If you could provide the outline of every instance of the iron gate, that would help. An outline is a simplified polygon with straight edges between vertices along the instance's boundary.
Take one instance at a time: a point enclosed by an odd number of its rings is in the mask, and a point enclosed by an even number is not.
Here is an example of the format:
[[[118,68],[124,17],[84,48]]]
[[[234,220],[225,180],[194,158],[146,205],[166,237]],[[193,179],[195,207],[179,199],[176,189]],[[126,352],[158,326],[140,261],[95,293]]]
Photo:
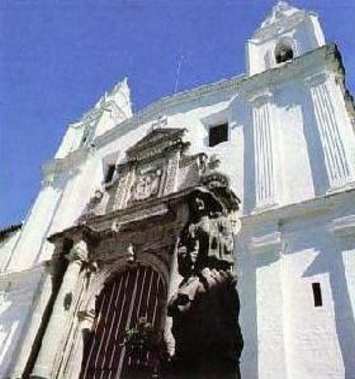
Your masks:
[[[159,329],[161,325],[162,312],[165,301],[166,293],[164,284],[159,274],[150,267],[140,266],[120,273],[107,281],[96,301],[96,316],[92,331],[84,344],[84,348],[80,379],[119,379],[129,376],[130,359],[125,342],[125,331],[136,327],[139,319],[144,318],[155,328]]]

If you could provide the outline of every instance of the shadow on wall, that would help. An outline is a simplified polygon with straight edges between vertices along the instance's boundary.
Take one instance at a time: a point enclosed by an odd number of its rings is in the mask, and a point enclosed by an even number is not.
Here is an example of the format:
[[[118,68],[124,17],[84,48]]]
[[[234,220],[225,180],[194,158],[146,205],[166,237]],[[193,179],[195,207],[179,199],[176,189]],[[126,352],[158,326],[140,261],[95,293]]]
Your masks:
[[[312,105],[313,103],[309,92],[310,91],[300,85],[295,84],[289,92],[292,93],[292,98],[283,95],[275,97],[277,100],[276,105],[285,108],[297,106],[301,108],[303,123],[302,127],[306,143],[311,170],[315,195],[318,196],[325,193],[325,191],[330,187],[326,173],[325,160],[317,123]],[[297,159],[302,159],[302,157],[298,155]]]
[[[0,328],[0,378],[6,378],[9,373],[9,370],[13,369],[14,360],[16,349],[19,348],[18,344],[24,331],[24,327],[27,323],[28,318],[30,314],[31,308],[33,291],[36,289],[31,286],[26,286],[20,289],[12,289],[10,283],[6,289],[0,290],[0,317],[1,321]]]
[[[240,314],[239,319],[244,342],[244,347],[241,356],[240,364],[241,372],[241,377],[244,379],[258,379],[258,354],[257,325],[256,292],[256,272],[253,257],[248,252],[245,246],[241,245],[241,240],[237,239],[236,244],[236,255],[235,259],[238,278],[238,286],[237,284],[240,300]]]
[[[355,374],[355,321],[345,274],[345,270],[341,251],[335,245],[333,236],[328,236],[318,247],[320,252],[305,271],[302,277],[309,277],[320,274],[328,273],[329,275],[332,297],[334,303],[335,321],[336,331],[345,369],[345,379],[353,379]],[[312,247],[310,242],[305,248]]]
[[[325,159],[318,129],[313,107],[310,111],[310,106],[313,102],[309,92],[305,88],[300,95],[302,100],[301,104],[304,126],[304,134],[306,139],[308,152],[310,160],[311,167],[314,186],[316,196],[323,194],[329,187],[328,179],[326,174]]]
[[[231,103],[230,106],[234,121],[236,125],[243,125],[244,146],[243,165],[244,176],[243,191],[243,199],[242,204],[243,214],[249,214],[255,207],[256,202],[255,191],[256,186],[255,181],[255,156],[254,147],[253,124],[252,109],[248,103],[240,97],[236,97]]]
[[[58,194],[55,201],[53,208],[47,211],[50,215],[46,222],[46,226],[41,230],[37,230],[36,236],[38,236],[37,252],[33,259],[33,264],[38,263],[44,248],[47,242],[47,238],[54,232],[52,228],[59,214],[60,217],[61,211],[62,200],[71,180],[75,180],[75,178],[81,171],[77,169],[71,171],[70,174],[65,177],[59,175],[51,182],[47,183],[41,188],[41,192],[46,190],[46,187],[50,188]],[[5,267],[4,270],[11,268],[12,263],[21,258],[19,255],[23,254],[27,240],[28,235],[32,235],[33,225],[37,223],[36,215],[31,212],[36,208],[37,204],[35,203],[21,231],[21,234],[11,251],[10,258]],[[69,202],[63,210],[67,209],[71,202]],[[40,201],[39,207],[43,207]],[[41,198],[39,196],[36,201]]]

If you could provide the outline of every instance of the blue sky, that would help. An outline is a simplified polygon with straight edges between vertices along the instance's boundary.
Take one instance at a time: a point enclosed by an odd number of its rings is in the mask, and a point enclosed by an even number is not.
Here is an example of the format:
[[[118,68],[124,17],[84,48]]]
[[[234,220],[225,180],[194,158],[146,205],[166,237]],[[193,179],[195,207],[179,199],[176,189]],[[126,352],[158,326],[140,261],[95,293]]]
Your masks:
[[[162,96],[172,94],[174,90],[177,63],[181,55],[185,57],[182,63],[178,90],[182,90],[242,73],[245,69],[244,44],[268,13],[275,2],[270,0],[85,0],[40,0],[0,1],[0,151],[1,163],[0,202],[0,227],[21,221],[35,198],[40,187],[41,173],[40,166],[54,155],[68,123],[77,119],[94,104],[103,93],[124,77],[128,76],[135,111]],[[319,15],[328,41],[337,42],[341,50],[346,68],[348,88],[355,92],[355,41],[354,34],[355,0],[320,0],[316,1],[292,0],[289,4],[316,11]]]

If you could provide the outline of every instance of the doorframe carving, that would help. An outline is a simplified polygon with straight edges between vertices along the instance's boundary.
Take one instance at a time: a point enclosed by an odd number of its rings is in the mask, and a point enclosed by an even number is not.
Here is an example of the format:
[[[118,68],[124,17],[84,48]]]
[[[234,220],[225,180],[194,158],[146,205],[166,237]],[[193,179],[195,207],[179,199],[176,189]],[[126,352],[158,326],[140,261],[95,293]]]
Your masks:
[[[77,379],[80,373],[83,350],[83,336],[86,330],[91,328],[95,317],[95,296],[99,295],[106,281],[116,273],[123,271],[130,265],[146,265],[151,267],[162,277],[166,290],[166,304],[169,297],[177,288],[181,278],[176,266],[178,239],[189,218],[189,200],[197,191],[208,191],[221,208],[229,211],[238,209],[239,200],[230,189],[228,177],[216,171],[219,161],[214,156],[210,159],[203,153],[190,156],[185,154],[190,143],[182,141],[185,129],[160,128],[152,131],[134,146],[127,150],[127,162],[119,165],[116,169],[122,174],[116,182],[104,189],[100,201],[90,205],[75,225],[50,237],[49,241],[56,245],[56,255],[65,254],[61,248],[64,240],[73,240],[73,249],[66,256],[70,261],[61,288],[70,290],[71,300],[67,310],[57,301],[62,301],[66,294],[57,299],[54,309],[60,315],[52,313],[50,323],[54,327],[64,328],[63,333],[57,332],[50,340],[44,336],[39,355],[44,357],[38,361],[46,362],[46,370],[36,366],[34,371],[45,374],[34,374],[31,378],[56,378]],[[160,181],[162,187],[153,195],[136,202],[129,201],[128,196],[134,185],[133,178],[138,167],[154,161],[165,162],[162,167],[164,179]],[[55,349],[56,353],[53,362],[46,361],[46,349]],[[165,322],[164,334],[169,343],[172,337],[169,323]],[[59,315],[64,325],[56,325],[55,321]],[[132,246],[134,251],[134,263],[128,263],[132,256]],[[165,307],[164,321],[166,321],[167,307]]]

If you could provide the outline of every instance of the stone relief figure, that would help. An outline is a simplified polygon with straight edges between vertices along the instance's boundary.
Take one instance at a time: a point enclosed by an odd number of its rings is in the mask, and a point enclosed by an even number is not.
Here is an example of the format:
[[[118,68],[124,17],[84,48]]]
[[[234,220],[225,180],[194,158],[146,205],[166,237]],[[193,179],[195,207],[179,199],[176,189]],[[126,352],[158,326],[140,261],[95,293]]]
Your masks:
[[[233,221],[210,192],[200,189],[190,200],[190,220],[181,234],[178,249],[178,269],[183,278],[176,293],[170,300],[168,307],[168,315],[173,318],[172,332],[175,339],[175,353],[173,357],[169,377],[182,379],[189,378],[200,379],[216,378],[231,379],[240,378],[239,367],[239,359],[243,345],[242,337],[238,321],[239,307],[239,299],[236,287],[236,279],[232,271],[234,261],[233,256]]]
[[[158,193],[159,189],[162,172],[160,169],[156,169],[141,175],[137,175],[136,181],[132,189],[132,201],[141,201],[146,199]]]

